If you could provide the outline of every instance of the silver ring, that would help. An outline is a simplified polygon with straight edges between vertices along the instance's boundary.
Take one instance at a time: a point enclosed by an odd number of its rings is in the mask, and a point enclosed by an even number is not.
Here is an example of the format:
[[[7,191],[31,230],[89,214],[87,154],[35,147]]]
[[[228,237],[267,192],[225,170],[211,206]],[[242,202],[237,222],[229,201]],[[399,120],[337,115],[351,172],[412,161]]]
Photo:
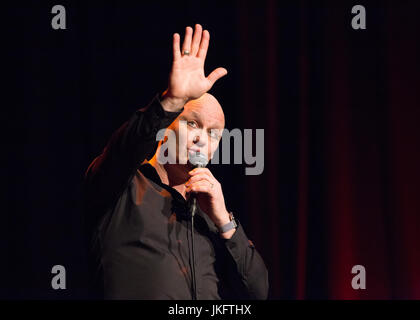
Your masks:
[[[210,183],[211,185],[211,189],[212,189],[214,185],[212,184],[214,183]]]
[[[190,51],[186,50],[184,50],[183,54],[186,55],[190,55]]]

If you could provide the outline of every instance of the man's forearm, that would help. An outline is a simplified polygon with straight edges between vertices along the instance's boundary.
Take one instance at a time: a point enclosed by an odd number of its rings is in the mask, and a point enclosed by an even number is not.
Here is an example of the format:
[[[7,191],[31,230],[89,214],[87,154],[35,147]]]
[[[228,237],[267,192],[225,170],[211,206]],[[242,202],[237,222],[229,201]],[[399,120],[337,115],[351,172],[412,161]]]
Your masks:
[[[241,281],[245,284],[251,299],[267,299],[268,291],[268,272],[264,262],[252,242],[250,242],[241,226],[239,226],[230,239],[225,240],[225,245],[237,265],[232,269],[239,273]]]

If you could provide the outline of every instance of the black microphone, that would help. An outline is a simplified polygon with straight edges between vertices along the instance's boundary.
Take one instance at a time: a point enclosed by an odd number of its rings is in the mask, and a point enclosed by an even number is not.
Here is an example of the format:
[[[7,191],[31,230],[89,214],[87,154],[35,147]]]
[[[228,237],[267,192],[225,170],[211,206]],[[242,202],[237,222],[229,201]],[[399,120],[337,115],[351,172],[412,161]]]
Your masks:
[[[198,152],[195,152],[194,154],[189,157],[189,161],[194,167],[195,168],[204,168],[208,164],[208,160],[206,156],[202,153]],[[195,215],[197,208],[197,200],[195,194],[191,193],[190,196],[189,203],[191,218]]]

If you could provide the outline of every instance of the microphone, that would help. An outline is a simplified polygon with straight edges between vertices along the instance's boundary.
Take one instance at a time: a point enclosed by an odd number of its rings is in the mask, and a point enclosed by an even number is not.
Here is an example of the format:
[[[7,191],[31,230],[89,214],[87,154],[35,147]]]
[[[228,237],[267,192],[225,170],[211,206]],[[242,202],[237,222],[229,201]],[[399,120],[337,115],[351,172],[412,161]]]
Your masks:
[[[189,161],[194,167],[195,168],[205,168],[208,163],[208,161],[207,156],[200,152],[196,152],[192,154],[194,155],[189,156]],[[191,193],[189,201],[190,203],[190,213],[192,217],[195,215],[197,208],[197,203],[196,205],[197,200],[195,194]]]
[[[191,258],[192,262],[191,266],[192,282],[192,296],[193,300],[197,300],[196,278],[195,263],[195,259],[194,236],[194,216],[196,212],[197,208],[197,200],[195,194],[191,193],[189,200],[189,205],[191,217]],[[202,153],[198,152],[194,152],[189,158],[189,162],[196,168],[203,168],[207,166],[208,160],[206,156]]]

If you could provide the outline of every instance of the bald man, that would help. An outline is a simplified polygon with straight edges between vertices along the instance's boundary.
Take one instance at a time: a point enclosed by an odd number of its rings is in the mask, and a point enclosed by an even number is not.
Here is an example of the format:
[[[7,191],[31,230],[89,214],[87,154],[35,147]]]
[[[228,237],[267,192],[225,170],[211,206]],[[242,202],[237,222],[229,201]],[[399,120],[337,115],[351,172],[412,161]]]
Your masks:
[[[207,92],[217,80],[227,74],[226,68],[217,68],[205,78],[204,64],[209,42],[209,32],[197,24],[194,31],[187,26],[181,52],[179,34],[173,35],[173,59],[168,88],[162,95],[157,95],[148,106],[138,111],[114,133],[101,155],[94,159],[86,172],[85,185],[85,223],[88,235],[92,284],[96,294],[106,299],[266,299],[268,294],[268,276],[264,262],[233,213],[227,210],[221,185],[207,168],[195,168],[189,160],[198,153],[211,159],[219,143],[225,123],[223,110],[217,99]],[[162,129],[165,133],[153,157],[147,160],[155,146],[156,138]],[[189,201],[193,194],[197,200],[197,211],[192,220]]]

